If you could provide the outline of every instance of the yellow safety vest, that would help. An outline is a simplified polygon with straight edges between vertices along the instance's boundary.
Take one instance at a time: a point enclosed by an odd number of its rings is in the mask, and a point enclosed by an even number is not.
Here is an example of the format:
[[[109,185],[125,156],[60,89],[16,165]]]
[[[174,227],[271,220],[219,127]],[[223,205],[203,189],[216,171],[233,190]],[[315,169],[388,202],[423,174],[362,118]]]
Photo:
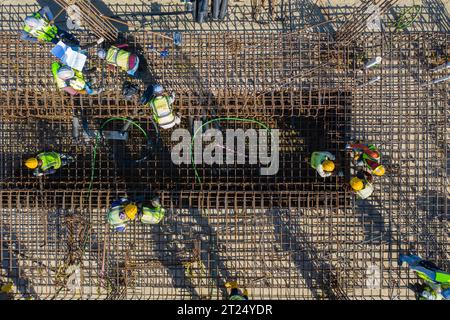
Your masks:
[[[165,125],[175,121],[175,117],[170,106],[168,98],[164,96],[160,96],[153,98],[149,103],[152,108],[153,114],[153,116],[156,122],[161,125]]]
[[[53,62],[51,66],[52,68],[52,73],[55,81],[58,88],[59,89],[61,89],[67,86],[65,81],[59,78],[57,74],[58,71],[61,66],[58,62]]]
[[[125,71],[129,71],[129,58],[131,54],[131,53],[125,50],[117,48],[118,47],[112,46],[108,49],[106,60],[108,63],[119,67]]]
[[[33,29],[31,28],[27,25],[24,26],[23,30],[30,34],[32,36],[40,40],[48,42],[51,42],[56,35],[57,35],[58,29],[55,25],[50,25],[48,20],[44,18],[38,13],[34,13],[32,16],[39,20],[43,22],[43,26],[41,28]]]
[[[74,89],[78,91],[80,91],[84,89],[86,85],[86,82],[82,73],[76,70],[74,70],[75,76],[74,78],[70,79],[69,85]]]

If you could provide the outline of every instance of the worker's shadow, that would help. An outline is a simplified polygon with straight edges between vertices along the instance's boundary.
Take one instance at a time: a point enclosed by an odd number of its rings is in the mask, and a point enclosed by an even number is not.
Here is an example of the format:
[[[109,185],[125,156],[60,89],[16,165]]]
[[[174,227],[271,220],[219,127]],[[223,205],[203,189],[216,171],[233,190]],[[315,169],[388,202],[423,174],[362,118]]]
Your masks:
[[[4,224],[0,231],[0,235],[2,238],[2,246],[1,265],[2,269],[6,271],[6,275],[8,279],[11,279],[14,285],[21,295],[26,297],[29,296],[37,297],[37,294],[30,281],[22,276],[19,271],[21,268],[18,261],[25,260],[16,253],[24,252],[27,250],[22,243],[18,240],[15,232],[9,227]],[[9,239],[6,237],[9,236]]]
[[[281,244],[282,249],[290,253],[297,268],[310,291],[314,299],[324,298],[324,296],[328,299],[335,300],[339,298],[339,293],[334,289],[335,279],[333,267],[318,257],[318,253],[314,247],[314,244],[309,241],[308,236],[301,230],[294,217],[291,216],[288,210],[281,210],[273,209],[268,212],[273,216],[275,238],[277,242]]]
[[[181,288],[187,291],[193,300],[200,300],[201,298],[190,278],[186,274],[185,268],[181,262],[183,258],[182,254],[173,240],[172,242],[173,230],[172,226],[177,226],[176,222],[172,220],[172,214],[167,212],[164,220],[160,225],[151,226],[152,230],[151,231],[152,236],[155,243],[155,253],[158,259],[166,269],[172,279],[172,283],[175,288]]]
[[[373,244],[379,244],[382,242],[388,242],[391,238],[387,230],[386,229],[383,216],[374,204],[375,200],[372,199],[368,200],[366,199],[362,200],[356,200],[356,209],[355,214],[358,219],[361,223],[364,229],[364,241],[367,241]],[[382,206],[381,202],[379,205]]]
[[[192,243],[193,237],[199,242],[198,249],[198,257],[193,257],[196,262],[198,258],[209,272],[205,270],[206,274],[209,274],[211,279],[216,279],[216,287],[221,291],[222,297],[226,297],[225,281],[230,278],[230,274],[218,253],[218,250],[210,244],[217,243],[217,234],[212,231],[207,219],[201,213],[198,209],[189,209],[189,215],[194,218],[194,223],[187,226],[174,220],[175,214],[173,213],[166,214],[164,221],[160,225],[154,226],[151,233],[156,244],[156,253],[160,261],[167,269],[173,280],[174,287],[187,289],[193,299],[201,299],[202,297],[195,289],[194,285],[190,278],[186,275],[186,268],[179,263],[184,260],[182,253],[178,248],[176,244],[171,238],[175,235],[183,238],[176,240],[184,245]],[[193,252],[195,247],[188,247],[189,252]],[[186,234],[193,235],[188,238]],[[195,237],[195,235],[202,235],[202,237],[199,236]],[[185,229],[190,228],[190,230],[180,230]]]

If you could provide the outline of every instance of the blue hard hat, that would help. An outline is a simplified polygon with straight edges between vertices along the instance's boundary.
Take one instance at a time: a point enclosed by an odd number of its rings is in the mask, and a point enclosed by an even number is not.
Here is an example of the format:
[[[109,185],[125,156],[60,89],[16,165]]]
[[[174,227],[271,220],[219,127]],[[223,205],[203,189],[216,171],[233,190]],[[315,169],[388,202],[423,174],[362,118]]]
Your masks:
[[[163,87],[160,85],[154,85],[153,88],[153,94],[159,94],[163,93]]]

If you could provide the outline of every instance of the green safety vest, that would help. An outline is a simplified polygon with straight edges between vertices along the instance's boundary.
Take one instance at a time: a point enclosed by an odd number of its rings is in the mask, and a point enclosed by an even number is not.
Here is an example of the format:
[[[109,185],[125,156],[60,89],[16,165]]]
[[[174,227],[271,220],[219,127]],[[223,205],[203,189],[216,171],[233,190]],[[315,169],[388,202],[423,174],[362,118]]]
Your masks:
[[[51,66],[52,70],[52,73],[55,81],[58,88],[59,89],[61,89],[67,86],[65,81],[59,78],[57,74],[58,71],[61,66],[58,62],[53,62]]]
[[[124,206],[123,205],[119,205],[114,207],[110,209],[107,215],[107,221],[111,226],[116,227],[124,226],[128,223],[129,219],[125,214],[123,219],[120,218],[120,212],[121,214],[124,210]]]
[[[170,105],[169,98],[165,96],[160,96],[153,98],[149,103],[149,104],[152,109],[153,117],[156,122],[161,125],[166,125],[174,121],[175,121],[175,117],[172,112],[172,109]]]
[[[246,300],[243,296],[239,295],[234,295],[230,297],[229,300]]]
[[[444,284],[450,284],[450,274],[445,272],[439,271],[435,271],[436,273],[436,282],[438,282]]]
[[[362,156],[362,160],[365,162],[367,159],[375,162],[379,162],[381,158],[381,155],[379,151],[375,145],[370,144],[368,147],[370,150],[378,152],[379,157],[377,158],[372,157],[367,154],[368,153],[363,152]]]
[[[73,78],[68,80],[68,85],[74,89],[74,90],[81,91],[85,89],[86,83],[84,76],[80,71],[73,69],[74,73],[74,77]],[[59,78],[57,74],[59,69],[62,65],[61,64],[57,62],[53,62],[51,66],[52,68],[52,73],[57,85],[59,89],[63,88],[67,86],[67,82]]]
[[[118,47],[112,46],[108,49],[107,53],[106,58],[107,63],[117,66],[126,71],[130,70],[129,69],[129,60],[131,53],[125,50],[117,48]]]
[[[141,222],[145,224],[158,224],[164,217],[165,212],[164,208],[160,207],[156,208],[143,207],[142,211],[142,215],[140,219]]]
[[[56,170],[57,168],[58,170],[61,166],[61,159],[59,154],[55,152],[45,152],[37,155],[37,159],[43,162],[40,168],[43,171],[45,171],[52,168]]]
[[[50,25],[48,20],[40,15],[40,13],[34,13],[32,16],[39,20],[44,22],[44,23],[43,27],[37,29],[33,29],[31,28],[27,25],[24,26],[23,30],[28,33],[32,36],[40,40],[48,42],[51,42],[55,37],[57,35],[58,29],[55,25]]]
[[[324,161],[328,159],[328,157],[325,153],[321,152],[313,152],[311,158],[311,167],[314,169],[318,169],[316,168],[324,162]]]
[[[86,80],[85,82],[84,75],[79,71],[74,69],[75,76],[73,77],[75,78],[70,79],[69,84],[72,88],[78,91],[85,89],[86,85]]]

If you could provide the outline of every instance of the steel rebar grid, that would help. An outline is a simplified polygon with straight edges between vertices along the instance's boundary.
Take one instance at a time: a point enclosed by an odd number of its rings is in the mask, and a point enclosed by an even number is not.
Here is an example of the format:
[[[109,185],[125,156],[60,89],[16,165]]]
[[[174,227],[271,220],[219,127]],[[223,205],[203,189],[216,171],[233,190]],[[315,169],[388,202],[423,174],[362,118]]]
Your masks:
[[[391,172],[377,186],[376,195],[367,202],[350,204],[326,193],[321,201],[322,193],[278,192],[272,194],[214,191],[198,194],[175,194],[171,201],[163,190],[164,205],[170,209],[168,218],[160,229],[148,231],[136,224],[128,235],[113,237],[106,247],[102,245],[107,234],[103,220],[109,201],[128,190],[118,183],[105,200],[95,195],[86,202],[83,192],[70,190],[51,191],[43,195],[36,191],[16,190],[2,191],[2,258],[8,265],[9,273],[28,294],[36,286],[40,297],[53,297],[60,285],[63,271],[53,275],[44,274],[51,265],[64,266],[66,261],[76,258],[79,246],[71,244],[74,235],[70,228],[83,231],[83,219],[88,217],[98,232],[90,231],[92,244],[85,260],[83,296],[93,298],[109,297],[150,298],[221,298],[222,281],[228,273],[237,274],[248,282],[252,297],[269,298],[386,298],[413,298],[406,285],[415,281],[415,277],[395,265],[399,250],[413,250],[423,256],[431,258],[444,267],[447,260],[448,234],[446,183],[446,172],[448,95],[445,84],[427,87],[420,86],[435,76],[427,71],[437,63],[434,55],[436,44],[448,50],[449,34],[390,35],[382,40],[381,35],[371,35],[374,46],[363,45],[369,57],[380,54],[385,58],[381,68],[364,73],[359,71],[362,61],[357,60],[358,45],[338,53],[335,74],[350,74],[335,83],[343,91],[352,87],[351,110],[336,125],[349,123],[345,130],[350,139],[359,138],[381,144]],[[24,144],[36,148],[35,140],[71,146],[68,134],[64,135],[70,122],[69,113],[61,117],[53,111],[54,118],[31,119],[17,124],[22,131],[18,131],[8,122],[1,138],[9,142],[7,163],[20,153]],[[99,273],[104,247],[107,254],[105,272],[109,288],[98,293]],[[41,105],[31,92],[32,99],[7,104],[41,111]],[[381,284],[372,288],[366,284],[372,269],[379,271]],[[355,88],[380,72],[383,81],[374,85]],[[183,276],[187,266],[182,263],[192,263],[195,277]],[[300,114],[304,112],[287,104],[281,109]],[[58,293],[57,298],[75,298],[64,289]],[[78,207],[81,217],[72,218],[69,211]],[[73,104],[93,105],[90,98]],[[315,87],[324,91],[319,79],[314,81]],[[273,121],[282,120],[284,116],[270,115]],[[174,278],[181,287],[173,289],[171,282]],[[1,174],[16,172],[5,166]],[[152,238],[152,243],[147,245],[141,239]],[[167,246],[174,236],[175,248]],[[38,185],[29,184],[26,188],[39,189]],[[119,245],[124,242],[132,243],[129,248]],[[205,222],[201,212],[209,212]],[[200,66],[206,57],[198,56]],[[305,53],[314,59],[313,50]],[[291,79],[288,71],[279,72]],[[308,86],[299,80],[295,85]],[[284,196],[290,200],[273,200]],[[104,116],[112,110],[109,104]],[[9,114],[17,118],[11,108]],[[249,279],[248,274],[259,275]],[[8,189],[16,188],[11,182]],[[207,271],[201,272],[202,263]],[[337,95],[338,100],[348,100]],[[250,109],[249,114],[259,114]]]

